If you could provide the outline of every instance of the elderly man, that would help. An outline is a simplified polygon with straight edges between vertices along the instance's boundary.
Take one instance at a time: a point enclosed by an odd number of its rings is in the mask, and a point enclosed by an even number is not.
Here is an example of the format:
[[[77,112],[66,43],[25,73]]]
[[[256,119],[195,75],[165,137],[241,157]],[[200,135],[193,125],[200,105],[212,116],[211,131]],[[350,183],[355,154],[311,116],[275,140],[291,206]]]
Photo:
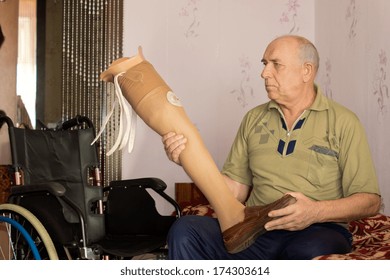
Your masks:
[[[319,255],[335,253],[348,253],[351,249],[351,235],[347,228],[347,222],[376,214],[380,207],[380,195],[376,176],[364,130],[357,117],[349,110],[324,96],[314,82],[319,66],[319,56],[315,47],[308,39],[298,36],[287,35],[279,37],[272,41],[265,50],[262,60],[264,67],[261,76],[264,80],[270,102],[258,106],[248,112],[243,119],[229,154],[222,170],[223,178],[238,201],[245,203],[248,207],[269,205],[287,194],[295,198],[296,202],[280,209],[264,208],[265,233],[254,235],[252,240],[245,240],[250,246],[244,246],[234,252],[226,250],[226,232],[222,233],[218,220],[211,217],[185,216],[178,220],[171,229],[168,241],[170,259],[311,259]],[[161,137],[169,159],[181,165],[180,155],[191,140],[185,136],[171,132]],[[251,228],[244,222],[243,227]],[[229,203],[225,207],[229,212]],[[218,216],[223,210],[219,209]]]

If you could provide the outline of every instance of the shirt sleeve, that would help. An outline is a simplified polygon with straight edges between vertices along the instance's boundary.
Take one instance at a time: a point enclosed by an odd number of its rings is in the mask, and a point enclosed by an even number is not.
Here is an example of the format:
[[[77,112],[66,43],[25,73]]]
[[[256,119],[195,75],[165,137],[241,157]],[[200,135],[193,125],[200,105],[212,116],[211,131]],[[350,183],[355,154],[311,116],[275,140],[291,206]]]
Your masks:
[[[365,131],[361,123],[355,114],[344,114],[337,119],[338,126],[336,134],[340,135],[338,138],[340,147],[339,156],[339,163],[342,174],[342,183],[343,193],[345,197],[357,193],[369,193],[380,194],[376,173]]]
[[[232,146],[224,165],[222,169],[222,174],[226,175],[235,181],[248,186],[252,186],[252,174],[249,167],[249,159],[247,141],[246,131],[248,130],[248,113],[243,119],[239,128]]]

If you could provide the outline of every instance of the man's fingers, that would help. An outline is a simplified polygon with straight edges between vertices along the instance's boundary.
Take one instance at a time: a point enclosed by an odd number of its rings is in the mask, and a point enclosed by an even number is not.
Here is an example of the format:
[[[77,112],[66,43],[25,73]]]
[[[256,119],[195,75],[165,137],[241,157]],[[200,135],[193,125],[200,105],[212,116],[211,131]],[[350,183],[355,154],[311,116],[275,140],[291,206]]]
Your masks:
[[[162,141],[167,155],[170,160],[180,165],[180,162],[179,157],[181,153],[185,148],[185,143],[187,142],[187,138],[183,137],[185,136],[180,134],[178,136],[175,132],[170,132],[162,136]]]
[[[176,135],[176,133],[172,132],[168,132],[168,133],[162,136],[162,142],[164,143],[170,138]]]

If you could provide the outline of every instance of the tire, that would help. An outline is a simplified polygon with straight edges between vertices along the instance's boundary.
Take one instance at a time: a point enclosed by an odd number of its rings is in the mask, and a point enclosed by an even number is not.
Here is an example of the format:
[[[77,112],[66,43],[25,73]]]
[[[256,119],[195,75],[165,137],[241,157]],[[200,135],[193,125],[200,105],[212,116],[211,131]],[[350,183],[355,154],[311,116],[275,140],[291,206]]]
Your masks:
[[[41,259],[48,260],[58,260],[58,257],[56,249],[50,236],[45,228],[39,220],[28,210],[16,204],[0,204],[0,216],[9,218],[21,225],[31,237],[40,255]],[[1,249],[0,252],[0,258],[15,260],[26,260],[35,259],[32,247],[28,241],[23,236],[22,232],[17,227],[13,227],[8,223],[0,223],[0,224],[4,224],[8,238],[9,250]],[[6,256],[6,252],[10,251]]]

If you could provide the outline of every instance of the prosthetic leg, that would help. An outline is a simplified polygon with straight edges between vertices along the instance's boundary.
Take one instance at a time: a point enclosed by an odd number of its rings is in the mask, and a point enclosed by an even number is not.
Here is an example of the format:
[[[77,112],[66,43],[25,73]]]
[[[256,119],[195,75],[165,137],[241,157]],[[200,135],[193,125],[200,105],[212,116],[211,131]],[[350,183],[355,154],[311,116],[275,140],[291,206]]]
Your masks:
[[[130,58],[122,58],[116,61],[105,71],[100,75],[103,81],[117,83],[123,95],[141,119],[151,128],[161,136],[171,132],[184,135],[187,139],[186,149],[180,155],[180,160],[183,167],[186,172],[200,189],[213,207],[217,215],[222,232],[229,229],[226,241],[228,250],[234,252],[244,249],[250,245],[248,239],[253,239],[255,235],[264,229],[264,223],[257,224],[260,208],[244,211],[245,206],[236,199],[226,184],[224,179],[204,144],[196,128],[185,113],[180,101],[150,63],[143,56],[141,47],[137,55]],[[248,219],[252,222],[248,230],[252,233],[241,241],[241,235],[234,234],[238,229],[237,225],[243,223]]]
[[[235,210],[233,213],[243,212],[244,206],[239,202],[235,198],[228,189],[224,180],[217,167],[205,146],[196,128],[185,113],[180,101],[150,63],[146,61],[142,53],[142,49],[140,47],[137,55],[130,58],[122,58],[114,62],[106,71],[101,74],[101,79],[107,82],[113,82],[117,79],[118,83],[123,95],[137,114],[144,122],[161,136],[169,132],[173,132],[185,135],[188,140],[186,148],[180,155],[180,160],[183,167],[186,172],[206,196],[220,218],[221,228],[225,229],[230,226],[228,221],[233,218],[229,214],[224,220],[224,213],[227,211],[219,211],[228,205]],[[223,199],[219,199],[222,195]]]

